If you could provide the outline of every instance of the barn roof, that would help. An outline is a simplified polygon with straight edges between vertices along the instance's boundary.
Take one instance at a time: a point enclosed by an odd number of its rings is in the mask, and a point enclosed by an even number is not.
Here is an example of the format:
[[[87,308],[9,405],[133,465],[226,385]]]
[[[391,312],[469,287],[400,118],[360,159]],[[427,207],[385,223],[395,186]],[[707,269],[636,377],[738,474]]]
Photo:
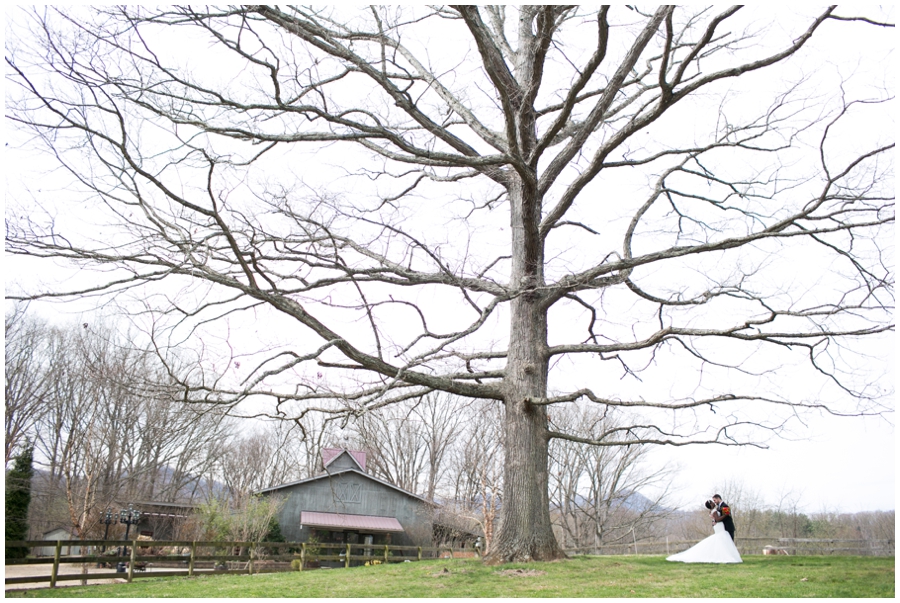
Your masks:
[[[302,511],[300,523],[304,526],[338,529],[370,530],[381,532],[404,532],[403,527],[396,518],[390,517],[307,511]]]
[[[356,469],[351,468],[347,468],[304,479],[259,490],[258,494],[273,492],[282,489],[295,486],[300,485],[349,473],[355,473],[411,497],[433,506],[434,503],[388,482]]]
[[[350,450],[339,448],[323,448],[321,453],[322,457],[323,467],[326,468],[343,453],[346,452],[359,466],[362,471],[366,471],[366,453],[363,451]]]

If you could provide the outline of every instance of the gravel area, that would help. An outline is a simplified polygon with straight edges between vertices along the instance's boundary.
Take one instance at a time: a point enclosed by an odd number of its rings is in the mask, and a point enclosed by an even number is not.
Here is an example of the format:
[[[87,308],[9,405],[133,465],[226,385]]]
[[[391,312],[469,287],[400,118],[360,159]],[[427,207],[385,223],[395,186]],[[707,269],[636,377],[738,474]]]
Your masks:
[[[31,576],[49,576],[52,571],[52,564],[36,564],[32,565],[5,565],[5,578]],[[49,580],[44,582],[37,582],[25,584],[5,584],[5,590],[26,590],[49,587]],[[70,564],[60,563],[58,576],[82,574],[82,564]],[[110,583],[126,582],[125,573],[122,578],[110,579],[88,579],[87,585]],[[93,564],[88,564],[88,575],[93,574],[114,572],[114,569],[98,568]],[[81,585],[81,581],[57,581],[57,587]],[[152,572],[154,568],[148,568],[147,572]]]

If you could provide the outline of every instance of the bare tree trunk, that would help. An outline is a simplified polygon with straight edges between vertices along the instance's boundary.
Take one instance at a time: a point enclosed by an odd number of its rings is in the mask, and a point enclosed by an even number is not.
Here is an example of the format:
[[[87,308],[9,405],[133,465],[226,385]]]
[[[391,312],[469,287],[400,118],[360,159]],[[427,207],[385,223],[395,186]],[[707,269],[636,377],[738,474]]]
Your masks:
[[[507,402],[505,429],[508,445],[505,449],[505,466],[504,489],[499,530],[488,561],[494,562],[559,559],[565,556],[558,544],[552,530],[549,511],[547,462],[546,413],[545,408],[533,406],[521,398],[517,401],[511,400]]]
[[[486,561],[496,563],[508,561],[554,560],[565,556],[553,533],[550,519],[548,489],[548,425],[546,408],[531,401],[546,398],[548,369],[547,340],[547,307],[539,291],[543,281],[543,248],[538,232],[540,209],[536,191],[520,180],[513,184],[510,196],[513,245],[513,284],[520,294],[511,304],[511,336],[506,376],[505,413],[505,462],[504,491],[499,532]]]

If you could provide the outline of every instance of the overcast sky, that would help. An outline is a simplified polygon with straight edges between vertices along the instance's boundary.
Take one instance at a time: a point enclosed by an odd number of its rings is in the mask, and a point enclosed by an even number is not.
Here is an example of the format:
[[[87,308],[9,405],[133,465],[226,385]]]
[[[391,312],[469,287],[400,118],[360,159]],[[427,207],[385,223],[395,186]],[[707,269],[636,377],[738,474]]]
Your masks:
[[[676,462],[682,467],[673,481],[678,489],[674,498],[682,509],[693,509],[706,497],[719,492],[728,502],[734,494],[730,485],[742,486],[745,493],[771,507],[798,508],[807,513],[840,511],[847,512],[890,510],[895,509],[896,491],[895,432],[892,424],[882,419],[836,418],[811,420],[809,438],[796,441],[770,439],[768,449],[746,448],[697,447],[674,449],[658,449],[653,457]]]

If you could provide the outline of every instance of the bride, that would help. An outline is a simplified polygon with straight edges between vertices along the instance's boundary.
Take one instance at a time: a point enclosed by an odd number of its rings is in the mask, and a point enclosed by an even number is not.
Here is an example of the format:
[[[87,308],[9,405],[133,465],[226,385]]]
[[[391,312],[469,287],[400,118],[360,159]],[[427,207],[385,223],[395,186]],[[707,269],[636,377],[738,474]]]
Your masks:
[[[667,561],[676,561],[688,563],[743,563],[740,555],[730,535],[725,531],[724,526],[721,522],[715,522],[714,527],[714,534],[706,538],[687,550],[667,557]],[[707,500],[705,504],[712,517],[718,514],[714,502]]]

